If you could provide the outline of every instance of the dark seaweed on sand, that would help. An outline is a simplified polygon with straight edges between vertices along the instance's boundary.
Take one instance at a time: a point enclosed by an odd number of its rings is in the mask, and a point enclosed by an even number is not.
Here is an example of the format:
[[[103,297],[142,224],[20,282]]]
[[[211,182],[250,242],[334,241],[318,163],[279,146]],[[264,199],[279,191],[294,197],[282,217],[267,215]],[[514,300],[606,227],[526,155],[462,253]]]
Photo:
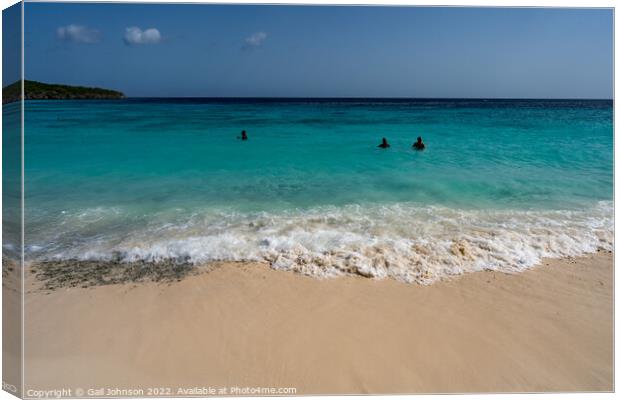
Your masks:
[[[143,261],[137,262],[99,261],[62,260],[64,261],[47,261],[39,262],[32,266],[31,270],[38,280],[42,282],[42,288],[46,290],[54,290],[59,288],[78,287],[86,288],[93,286],[145,282],[173,282],[181,279],[196,272],[196,267],[192,264],[184,262],[174,261],[148,262]]]

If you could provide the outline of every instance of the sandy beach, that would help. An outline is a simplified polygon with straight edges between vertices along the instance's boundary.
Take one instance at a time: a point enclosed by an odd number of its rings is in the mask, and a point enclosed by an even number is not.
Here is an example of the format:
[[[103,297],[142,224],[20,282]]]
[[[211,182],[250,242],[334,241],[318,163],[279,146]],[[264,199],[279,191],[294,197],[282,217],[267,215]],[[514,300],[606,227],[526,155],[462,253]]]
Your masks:
[[[3,377],[6,390],[13,394],[19,395],[19,391],[21,388],[21,355],[22,333],[20,321],[22,313],[21,278],[21,270],[17,261],[8,257],[2,257],[2,316],[3,320],[2,329],[2,353]]]
[[[169,388],[177,396],[179,388],[210,387],[255,387],[296,388],[296,394],[506,392],[571,391],[613,391],[613,253],[601,252],[576,259],[547,260],[533,269],[517,274],[490,272],[471,273],[428,286],[354,277],[322,280],[270,269],[266,264],[241,263],[212,265],[209,272],[193,274],[171,281],[41,289],[41,283],[31,278],[26,302],[25,341],[26,390],[65,388],[106,388],[145,389],[151,387]]]

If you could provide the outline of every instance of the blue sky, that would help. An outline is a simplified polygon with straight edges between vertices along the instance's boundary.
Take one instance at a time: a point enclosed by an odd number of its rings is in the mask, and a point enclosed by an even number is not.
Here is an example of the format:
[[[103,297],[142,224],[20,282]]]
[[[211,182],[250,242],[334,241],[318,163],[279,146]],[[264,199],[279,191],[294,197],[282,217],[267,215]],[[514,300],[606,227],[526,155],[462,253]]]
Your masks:
[[[25,3],[25,32],[26,79],[48,82],[99,86],[121,90],[129,96],[202,96],[394,97],[537,98],[611,98],[613,70],[612,10],[605,9],[360,7],[149,4]]]
[[[3,33],[2,37],[3,55],[2,61],[3,75],[3,87],[20,79],[21,75],[21,4],[18,3],[2,11],[2,15],[3,23]]]

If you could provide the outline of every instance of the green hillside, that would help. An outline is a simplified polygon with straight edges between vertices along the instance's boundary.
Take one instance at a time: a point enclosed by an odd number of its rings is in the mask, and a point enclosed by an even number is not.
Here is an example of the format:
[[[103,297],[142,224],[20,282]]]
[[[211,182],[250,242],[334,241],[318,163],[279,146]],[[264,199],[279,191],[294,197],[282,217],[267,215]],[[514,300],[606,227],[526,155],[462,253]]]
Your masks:
[[[107,89],[65,85],[53,84],[48,84],[36,81],[24,80],[24,86],[25,98],[34,100],[57,99],[118,99],[126,97],[122,92]],[[21,80],[3,88],[3,103],[18,101],[20,97],[21,87]]]

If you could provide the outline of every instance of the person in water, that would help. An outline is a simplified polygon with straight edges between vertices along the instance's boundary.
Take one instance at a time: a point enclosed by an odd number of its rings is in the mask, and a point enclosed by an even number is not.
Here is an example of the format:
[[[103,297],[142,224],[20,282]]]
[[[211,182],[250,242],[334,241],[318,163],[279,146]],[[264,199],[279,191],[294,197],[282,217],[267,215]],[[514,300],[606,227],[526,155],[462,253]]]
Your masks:
[[[247,140],[248,138],[245,130],[244,129],[241,133],[241,135],[240,139],[243,140]]]
[[[389,143],[388,143],[386,138],[384,138],[386,137],[382,138],[382,143],[377,146],[380,148],[388,148],[390,147]]]
[[[416,142],[412,145],[413,148],[417,150],[423,150],[425,149],[425,145],[423,142],[421,137],[418,137]]]

